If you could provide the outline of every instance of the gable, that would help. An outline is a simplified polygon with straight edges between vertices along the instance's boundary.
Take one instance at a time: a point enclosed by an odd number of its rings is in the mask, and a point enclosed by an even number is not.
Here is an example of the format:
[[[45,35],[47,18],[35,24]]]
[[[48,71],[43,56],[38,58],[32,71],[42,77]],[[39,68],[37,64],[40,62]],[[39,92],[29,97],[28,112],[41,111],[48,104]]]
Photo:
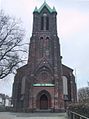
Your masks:
[[[34,72],[36,74],[42,70],[48,70],[52,75],[53,71],[53,70],[50,64],[45,57],[39,62],[39,63],[36,68]]]
[[[45,7],[50,13],[55,12],[56,12],[56,10],[54,6],[53,9],[44,1],[44,2],[40,8],[38,10],[36,6],[34,12],[38,12],[39,14]]]

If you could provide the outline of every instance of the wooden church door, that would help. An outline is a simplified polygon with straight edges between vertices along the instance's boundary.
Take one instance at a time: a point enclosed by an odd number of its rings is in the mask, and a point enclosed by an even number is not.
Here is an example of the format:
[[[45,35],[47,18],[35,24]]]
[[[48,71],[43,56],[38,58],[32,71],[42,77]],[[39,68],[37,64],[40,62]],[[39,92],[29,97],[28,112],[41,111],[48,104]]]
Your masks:
[[[48,98],[44,93],[40,98],[40,109],[48,109]]]

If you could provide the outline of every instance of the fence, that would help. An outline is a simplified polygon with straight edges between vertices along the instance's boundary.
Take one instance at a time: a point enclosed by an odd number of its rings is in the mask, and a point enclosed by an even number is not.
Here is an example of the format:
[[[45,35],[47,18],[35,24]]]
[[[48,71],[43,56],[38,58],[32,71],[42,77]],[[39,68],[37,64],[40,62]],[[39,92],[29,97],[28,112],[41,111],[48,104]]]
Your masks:
[[[89,119],[89,117],[86,117],[75,112],[73,112],[69,110],[67,110],[67,113],[68,119]]]

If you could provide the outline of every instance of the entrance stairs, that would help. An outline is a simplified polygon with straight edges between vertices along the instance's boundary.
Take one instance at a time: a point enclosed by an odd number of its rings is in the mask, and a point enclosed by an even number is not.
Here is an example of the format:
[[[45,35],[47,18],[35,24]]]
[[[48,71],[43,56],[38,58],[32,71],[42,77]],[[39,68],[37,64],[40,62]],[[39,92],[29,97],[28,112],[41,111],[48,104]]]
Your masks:
[[[53,111],[50,109],[43,109],[39,110],[41,109],[36,109],[35,112],[42,113],[48,113]]]

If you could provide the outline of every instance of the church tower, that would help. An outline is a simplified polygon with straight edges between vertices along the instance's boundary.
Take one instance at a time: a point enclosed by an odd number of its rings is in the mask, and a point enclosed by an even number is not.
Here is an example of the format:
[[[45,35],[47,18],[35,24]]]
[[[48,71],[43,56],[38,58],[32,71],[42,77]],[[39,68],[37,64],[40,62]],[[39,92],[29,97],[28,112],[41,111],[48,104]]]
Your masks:
[[[54,6],[52,10],[44,1],[44,3],[38,10],[37,7],[36,7],[33,13],[33,29],[32,36],[30,40],[29,56],[28,61],[29,66],[30,64],[31,70],[31,74],[34,78],[32,79],[34,80],[33,89],[34,90],[33,94],[39,89],[39,92],[37,93],[41,93],[40,91],[45,91],[50,94],[51,100],[51,104],[49,105],[48,103],[48,108],[50,108],[54,107],[54,109],[58,110],[62,108],[63,108],[63,90],[61,74],[61,61],[60,50],[60,46],[59,39],[57,35],[57,17],[56,19],[57,13]],[[35,88],[35,84],[44,85],[42,88],[42,86],[37,87],[37,85]],[[47,94],[44,93],[45,97]],[[51,86],[49,88],[49,85],[53,85]],[[42,94],[40,94],[41,97]],[[47,87],[46,85],[47,83]]]
[[[14,80],[13,89],[13,101],[14,109],[18,111],[19,110],[31,111],[44,110],[48,110],[57,112],[65,110],[64,109],[64,103],[63,84],[63,77],[62,79],[63,72],[61,60],[60,50],[60,46],[59,39],[57,33],[57,13],[54,6],[52,10],[45,1],[41,7],[38,10],[36,6],[35,9],[33,13],[33,26],[32,35],[30,39],[29,52],[28,61],[26,65],[18,69]]]

